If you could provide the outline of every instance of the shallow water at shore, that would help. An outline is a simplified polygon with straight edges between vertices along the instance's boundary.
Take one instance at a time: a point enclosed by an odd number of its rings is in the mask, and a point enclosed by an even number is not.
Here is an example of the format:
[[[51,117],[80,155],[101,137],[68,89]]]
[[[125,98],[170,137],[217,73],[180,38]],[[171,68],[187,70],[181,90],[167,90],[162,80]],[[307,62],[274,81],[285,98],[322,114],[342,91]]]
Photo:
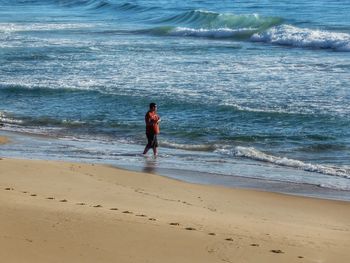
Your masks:
[[[142,146],[132,146],[128,144],[104,143],[84,140],[74,141],[44,136],[36,136],[2,131],[0,134],[10,138],[12,142],[0,146],[1,157],[49,160],[55,160],[104,164],[131,170],[156,174],[192,183],[219,185],[227,187],[254,189],[273,192],[329,199],[350,201],[350,191],[331,189],[335,187],[327,187],[327,183],[334,184],[334,180],[325,176],[319,176],[316,181],[314,177],[309,181],[303,179],[309,176],[314,176],[303,171],[296,172],[292,169],[283,169],[269,165],[264,165],[251,161],[237,159],[225,168],[225,163],[221,162],[218,156],[205,154],[205,156],[200,155],[197,160],[195,154],[187,151],[161,149],[161,153],[156,159],[151,155],[145,157],[141,154]],[[224,170],[232,167],[236,168],[229,174]],[[339,184],[343,183],[340,179]],[[289,181],[286,176],[290,177]]]

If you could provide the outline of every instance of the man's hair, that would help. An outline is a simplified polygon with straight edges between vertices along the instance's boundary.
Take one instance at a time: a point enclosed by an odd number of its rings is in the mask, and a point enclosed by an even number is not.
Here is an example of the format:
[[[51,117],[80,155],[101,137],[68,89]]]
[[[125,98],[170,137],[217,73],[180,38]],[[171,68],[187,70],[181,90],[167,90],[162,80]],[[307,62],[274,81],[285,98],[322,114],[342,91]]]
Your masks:
[[[150,106],[149,104],[150,109],[158,105],[155,104],[157,103],[152,102],[151,104],[150,102]]]

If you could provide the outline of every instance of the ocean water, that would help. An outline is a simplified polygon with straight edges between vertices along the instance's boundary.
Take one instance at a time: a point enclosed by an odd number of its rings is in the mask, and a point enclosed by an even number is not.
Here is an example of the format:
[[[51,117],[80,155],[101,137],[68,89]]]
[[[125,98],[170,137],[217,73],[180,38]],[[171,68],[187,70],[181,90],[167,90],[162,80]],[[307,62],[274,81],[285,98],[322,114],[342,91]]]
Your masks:
[[[102,162],[128,168],[149,169],[156,172],[176,170],[176,174],[196,174],[196,182],[230,184],[239,178],[256,179],[260,182],[285,182],[300,186],[311,185],[325,190],[338,190],[350,196],[350,0],[295,0],[226,1],[200,0],[195,1],[151,0],[123,1],[109,0],[1,0],[0,6],[0,120],[3,126],[0,131],[45,136],[28,140],[15,137],[17,142],[0,147],[1,156],[62,159]],[[156,160],[140,156],[145,143],[144,116],[149,103],[155,101],[161,116],[160,155]]]

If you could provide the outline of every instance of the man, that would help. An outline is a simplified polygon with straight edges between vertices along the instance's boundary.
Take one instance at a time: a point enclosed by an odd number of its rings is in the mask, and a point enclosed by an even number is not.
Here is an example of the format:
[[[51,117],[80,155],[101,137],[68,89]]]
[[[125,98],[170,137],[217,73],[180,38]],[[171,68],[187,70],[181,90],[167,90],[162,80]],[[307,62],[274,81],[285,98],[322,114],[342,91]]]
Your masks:
[[[161,120],[159,116],[157,114],[157,107],[156,103],[150,103],[149,107],[149,111],[147,112],[145,116],[146,130],[146,134],[148,142],[144,150],[143,154],[146,154],[152,147],[154,155],[155,156],[157,156],[157,148],[158,146],[157,135],[160,131],[159,127],[159,123]]]

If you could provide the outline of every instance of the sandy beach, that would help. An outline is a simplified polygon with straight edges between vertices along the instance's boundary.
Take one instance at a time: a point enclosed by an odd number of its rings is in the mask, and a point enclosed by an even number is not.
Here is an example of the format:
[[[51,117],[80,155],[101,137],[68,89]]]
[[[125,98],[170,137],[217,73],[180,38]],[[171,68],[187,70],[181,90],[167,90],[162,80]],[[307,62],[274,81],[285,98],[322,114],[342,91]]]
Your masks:
[[[264,192],[191,184],[151,174],[133,172],[100,165],[49,161],[19,160],[3,158],[0,163],[0,259],[5,262],[182,262],[330,262],[335,263],[348,262],[350,255],[350,202],[344,202],[300,197]],[[6,142],[7,138],[1,138],[0,142]]]

